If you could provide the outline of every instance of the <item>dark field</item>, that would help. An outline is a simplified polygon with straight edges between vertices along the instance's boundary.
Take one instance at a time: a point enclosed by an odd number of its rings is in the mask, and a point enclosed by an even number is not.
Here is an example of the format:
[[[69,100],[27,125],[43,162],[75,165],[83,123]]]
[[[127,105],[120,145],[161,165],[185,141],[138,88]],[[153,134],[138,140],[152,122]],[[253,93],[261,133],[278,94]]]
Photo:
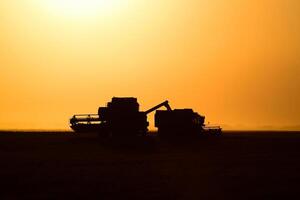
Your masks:
[[[70,133],[10,133],[0,132],[0,199],[60,199],[64,198],[73,199],[93,198],[104,199],[238,199],[300,199],[300,133],[294,132],[225,132],[222,137],[209,137],[180,144],[174,143],[159,142],[155,145],[146,147],[138,146],[121,146],[104,143],[95,135],[77,135]]]

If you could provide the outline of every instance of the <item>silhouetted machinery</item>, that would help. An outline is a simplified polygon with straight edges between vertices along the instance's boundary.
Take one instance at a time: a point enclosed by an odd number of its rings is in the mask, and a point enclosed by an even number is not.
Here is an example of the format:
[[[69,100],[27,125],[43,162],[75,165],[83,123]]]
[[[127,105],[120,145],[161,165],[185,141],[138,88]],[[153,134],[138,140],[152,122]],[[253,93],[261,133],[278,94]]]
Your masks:
[[[147,117],[145,113],[139,111],[139,105],[136,98],[130,97],[123,98],[113,97],[111,102],[108,102],[106,107],[99,107],[98,114],[76,115],[73,116],[70,121],[71,127],[75,132],[98,132],[104,136],[108,135],[121,136],[146,135],[149,123],[147,121]]]
[[[139,111],[139,105],[136,98],[128,97],[130,98],[120,98],[114,97],[111,102],[107,103],[107,107],[99,107],[98,112],[99,118],[101,122],[103,132],[111,134],[115,136],[121,136],[126,135],[124,136],[137,135],[144,135],[147,133],[149,124],[147,121],[147,117],[145,113]]]
[[[169,137],[176,136],[178,137],[187,136],[191,137],[196,136],[203,131],[204,121],[205,117],[200,115],[192,110],[193,109],[175,109],[173,110],[160,110],[156,111],[155,116],[155,125],[158,129],[158,134],[159,132],[160,137]]]
[[[126,136],[124,137],[133,136],[145,136],[147,133],[149,124],[147,120],[147,115],[155,110],[155,127],[157,127],[159,135],[163,138],[176,137],[196,136],[206,132],[217,134],[221,133],[221,127],[209,127],[204,125],[205,117],[198,114],[191,109],[176,109],[172,110],[167,100],[144,112],[139,110],[139,105],[136,98],[130,97],[123,98],[113,97],[111,102],[108,102],[107,107],[100,107],[98,110],[98,114],[74,115],[70,120],[71,128],[76,132],[97,132],[104,136]],[[167,110],[157,110],[164,106]]]

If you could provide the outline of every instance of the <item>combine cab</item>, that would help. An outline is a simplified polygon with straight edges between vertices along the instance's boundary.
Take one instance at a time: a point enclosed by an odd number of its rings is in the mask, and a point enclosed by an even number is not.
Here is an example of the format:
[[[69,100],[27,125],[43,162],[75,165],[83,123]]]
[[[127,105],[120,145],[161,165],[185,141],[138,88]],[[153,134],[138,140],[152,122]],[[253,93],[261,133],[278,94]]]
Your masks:
[[[113,134],[115,136],[123,136],[123,135],[127,136],[144,135],[147,133],[149,124],[147,121],[147,117],[145,113],[139,111],[139,105],[136,98],[128,97],[130,98],[120,98],[114,97],[111,102],[107,103],[107,107],[101,107],[98,109],[98,113],[102,126],[109,134]]]

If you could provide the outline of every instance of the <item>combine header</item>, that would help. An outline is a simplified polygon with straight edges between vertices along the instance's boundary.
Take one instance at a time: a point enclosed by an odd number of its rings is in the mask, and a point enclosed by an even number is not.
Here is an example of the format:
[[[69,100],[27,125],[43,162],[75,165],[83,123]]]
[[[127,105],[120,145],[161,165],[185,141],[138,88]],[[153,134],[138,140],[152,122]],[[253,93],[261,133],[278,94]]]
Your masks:
[[[167,100],[146,111],[139,111],[139,105],[136,98],[130,97],[123,98],[113,97],[111,102],[108,102],[106,107],[100,107],[97,114],[74,115],[70,120],[70,127],[76,132],[97,132],[102,136],[122,137],[137,136],[147,136],[148,126],[147,115],[155,110],[155,127],[157,127],[159,136],[162,138],[179,137],[192,137],[207,133],[217,135],[221,134],[221,127],[209,127],[204,125],[205,117],[198,114],[191,109],[176,109],[172,110]],[[165,106],[166,110],[158,110],[158,109]]]

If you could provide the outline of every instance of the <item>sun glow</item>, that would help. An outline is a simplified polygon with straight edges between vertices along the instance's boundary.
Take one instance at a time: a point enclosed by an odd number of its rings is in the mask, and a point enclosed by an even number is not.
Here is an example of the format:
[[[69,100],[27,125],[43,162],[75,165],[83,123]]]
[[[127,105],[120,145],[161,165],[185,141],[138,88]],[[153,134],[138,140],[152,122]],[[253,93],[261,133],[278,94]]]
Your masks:
[[[126,1],[118,0],[47,0],[46,2],[46,6],[49,10],[49,11],[59,15],[62,15],[66,17],[76,17],[74,18],[81,17],[93,17],[101,15],[109,15],[118,10],[122,7],[121,3],[123,6]]]

